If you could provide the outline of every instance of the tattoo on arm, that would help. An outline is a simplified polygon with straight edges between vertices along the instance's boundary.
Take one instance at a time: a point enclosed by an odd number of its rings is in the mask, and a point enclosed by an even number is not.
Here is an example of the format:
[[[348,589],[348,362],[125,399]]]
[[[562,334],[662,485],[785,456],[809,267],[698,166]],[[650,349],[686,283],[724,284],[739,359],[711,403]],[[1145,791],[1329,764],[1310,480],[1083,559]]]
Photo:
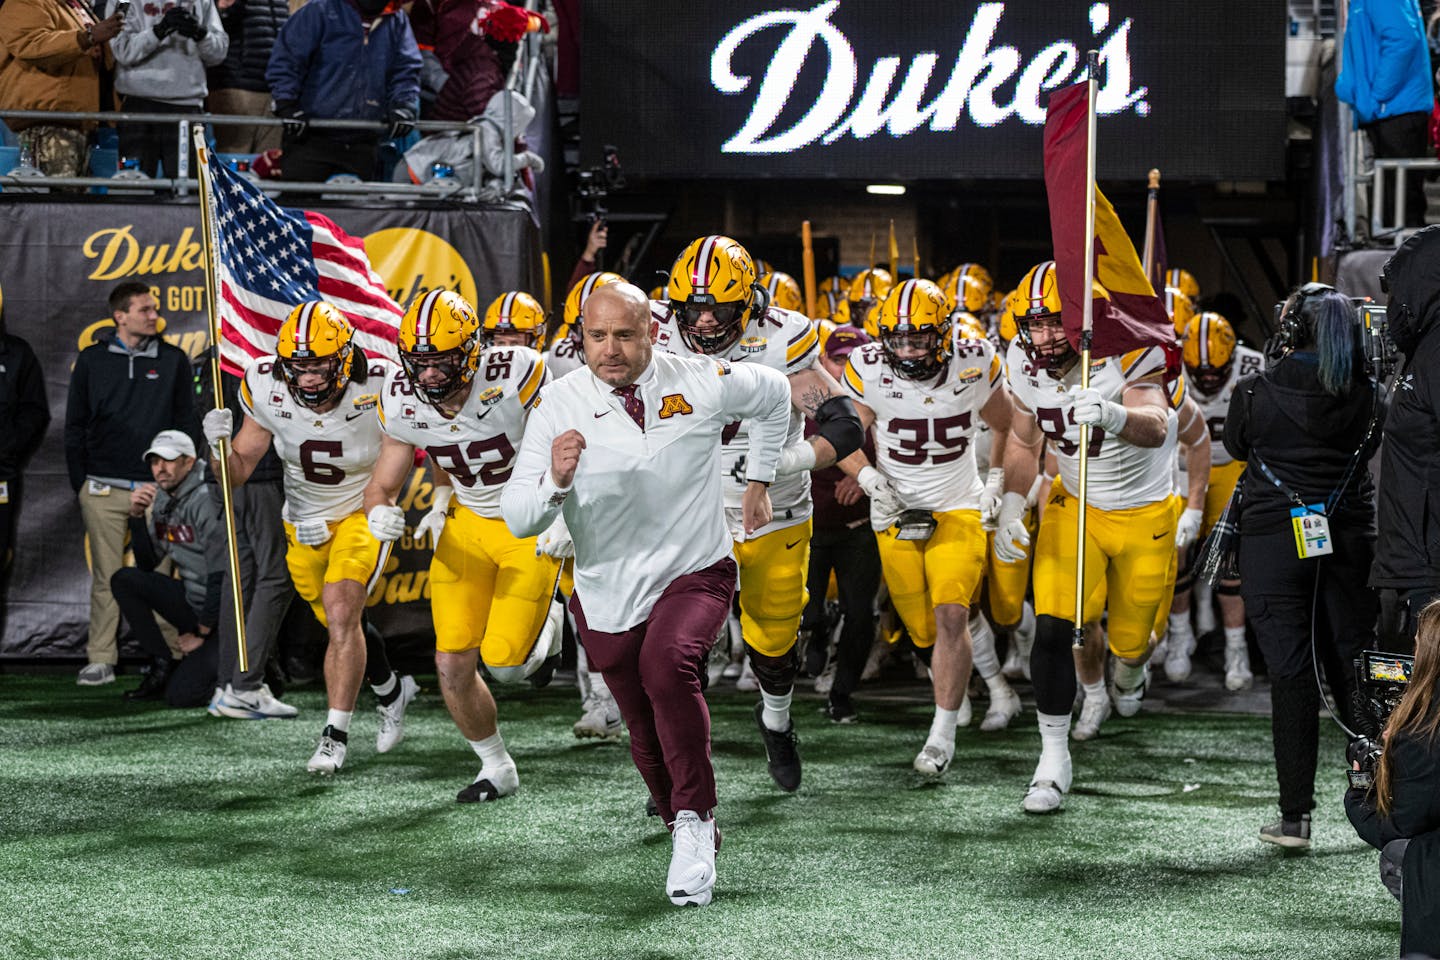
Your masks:
[[[805,387],[799,398],[799,407],[807,416],[813,418],[819,407],[835,395],[822,385],[816,384]]]

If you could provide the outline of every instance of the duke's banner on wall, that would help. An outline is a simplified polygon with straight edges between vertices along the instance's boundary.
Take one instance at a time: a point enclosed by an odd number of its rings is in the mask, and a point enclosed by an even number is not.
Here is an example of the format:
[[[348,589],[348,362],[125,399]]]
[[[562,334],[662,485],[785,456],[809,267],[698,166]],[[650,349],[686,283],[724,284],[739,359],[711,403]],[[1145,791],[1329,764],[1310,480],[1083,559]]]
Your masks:
[[[66,471],[63,434],[69,377],[77,354],[111,324],[106,303],[109,292],[123,280],[149,283],[158,301],[166,338],[197,359],[208,345],[199,208],[193,203],[18,202],[0,203],[0,273],[6,330],[29,341],[44,370],[53,421],[44,442],[26,471],[0,657],[83,657],[87,632],[90,582],[83,526]],[[540,241],[527,212],[516,209],[401,209],[324,207],[322,211],[351,235],[364,239],[370,261],[400,305],[437,286],[456,290],[482,310],[489,300],[506,290],[539,290]],[[390,637],[430,634],[427,575],[430,544],[400,540],[371,602],[371,619]],[[423,469],[415,471],[399,496],[413,526],[429,507],[432,491]]]

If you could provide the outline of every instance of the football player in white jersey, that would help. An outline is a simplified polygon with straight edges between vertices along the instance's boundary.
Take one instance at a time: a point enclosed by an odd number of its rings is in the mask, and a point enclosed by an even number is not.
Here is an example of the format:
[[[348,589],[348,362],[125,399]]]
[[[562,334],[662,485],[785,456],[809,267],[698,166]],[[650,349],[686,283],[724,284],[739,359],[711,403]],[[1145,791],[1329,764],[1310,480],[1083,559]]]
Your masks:
[[[1071,649],[1074,630],[1079,424],[1090,424],[1088,502],[1086,506],[1085,622],[1097,622],[1108,599],[1109,646],[1116,657],[1114,693],[1137,706],[1145,686],[1154,627],[1173,581],[1174,545],[1180,498],[1173,496],[1172,466],[1177,423],[1171,408],[1182,399],[1166,382],[1167,364],[1163,349],[1156,346],[1093,362],[1089,388],[1080,387],[1079,355],[1068,342],[1061,322],[1059,290],[1053,260],[1034,267],[1021,283],[1018,336],[1008,350],[1006,373],[1015,409],[1005,461],[1005,490],[993,547],[998,558],[1009,563],[1024,556],[1031,537],[1024,526],[1025,496],[1036,476],[1038,447],[1048,438],[1057,454],[1059,473],[1050,491],[1037,536],[1034,563],[1034,585],[1037,626],[1031,665],[1042,744],[1041,757],[1022,804],[1027,812],[1044,813],[1058,809],[1073,780],[1068,743],[1077,678]]]
[[[763,698],[756,708],[756,721],[764,740],[771,777],[785,791],[798,789],[802,769],[789,709],[799,662],[794,649],[805,604],[812,508],[808,471],[829,465],[859,450],[864,436],[853,404],[818,363],[819,337],[811,321],[800,314],[771,307],[747,250],[731,238],[711,235],[697,239],[684,249],[673,265],[666,289],[667,303],[652,303],[652,315],[659,325],[654,344],[657,350],[768,366],[788,376],[792,399],[792,414],[779,474],[769,491],[774,510],[771,522],[747,535],[740,521],[746,483],[744,458],[748,443],[748,424],[740,420],[727,426],[722,435],[722,485],[740,573],[741,630]],[[819,433],[807,440],[803,437],[805,417],[815,420]]]
[[[565,300],[562,327],[556,333],[544,355],[545,364],[551,379],[558,379],[586,365],[583,347],[584,306],[593,292],[606,285],[625,282],[623,277],[615,273],[601,271],[584,275],[571,289]],[[583,644],[576,644],[576,678],[582,701],[582,715],[571,727],[576,738],[614,739],[624,732],[623,718],[602,674],[589,669],[588,658]],[[573,563],[568,557],[562,567],[560,591],[567,598],[573,593]]]
[[[342,768],[346,756],[349,728],[362,678],[367,678],[380,701],[381,722],[376,751],[387,752],[402,739],[404,711],[419,689],[412,677],[398,677],[390,669],[379,633],[362,623],[366,599],[383,570],[391,548],[372,537],[364,520],[363,493],[381,446],[381,433],[377,410],[381,385],[394,366],[386,360],[370,358],[352,342],[354,332],[345,314],[329,303],[314,300],[294,308],[277,334],[276,354],[252,360],[241,381],[240,396],[244,418],[229,455],[232,483],[243,483],[272,443],[284,467],[287,563],[295,589],[329,632],[324,668],[329,711],[318,745],[307,766],[310,771],[328,776]],[[203,426],[218,468],[217,443],[232,436],[230,413],[217,409],[206,414]]]
[[[871,525],[876,532],[884,575],[892,602],[916,646],[930,662],[936,709],[929,736],[913,763],[918,772],[934,777],[946,771],[953,757],[958,718],[973,665],[969,611],[978,598],[988,547],[980,512],[987,488],[978,471],[973,446],[978,420],[984,419],[1002,442],[1010,426],[1010,401],[1002,381],[1002,364],[988,339],[967,337],[951,344],[946,296],[932,281],[908,279],[890,291],[878,312],[879,341],[854,350],[843,375],[844,386],[858,401],[862,424],[875,424],[876,468],[898,496],[898,506],[872,498]],[[1002,729],[1020,709],[1020,701],[1003,677],[991,640],[982,672],[993,694],[986,729]],[[999,501],[999,476],[989,499]]]
[[[1203,312],[1190,321],[1185,331],[1183,354],[1189,387],[1188,396],[1197,403],[1210,429],[1211,459],[1200,537],[1207,535],[1230,500],[1236,484],[1247,464],[1233,459],[1223,445],[1223,431],[1231,397],[1240,379],[1263,370],[1263,354],[1239,343],[1231,324],[1217,312]],[[1226,688],[1236,691],[1248,688],[1253,681],[1245,635],[1245,614],[1239,581],[1226,580],[1217,586],[1225,639]],[[1190,620],[1192,575],[1187,568],[1177,580],[1175,601],[1170,616],[1165,666],[1167,675],[1178,682],[1188,676],[1195,639]]]
[[[547,625],[558,562],[536,552],[535,538],[515,539],[499,517],[500,491],[511,471],[527,417],[547,374],[538,352],[523,346],[482,349],[481,324],[472,306],[452,290],[435,290],[418,297],[407,310],[397,335],[402,367],[387,378],[381,392],[380,421],[385,434],[373,475],[364,492],[369,527],[377,539],[388,544],[405,534],[405,513],[394,501],[412,468],[416,447],[426,451],[435,476],[434,503],[415,533],[433,537],[434,553],[430,569],[437,672],[445,701],[455,723],[481,761],[482,769],[456,797],[459,802],[485,802],[509,795],[518,788],[518,774],[497,727],[495,701],[476,669],[480,660],[497,680],[520,680],[537,668],[549,646],[538,639]]]

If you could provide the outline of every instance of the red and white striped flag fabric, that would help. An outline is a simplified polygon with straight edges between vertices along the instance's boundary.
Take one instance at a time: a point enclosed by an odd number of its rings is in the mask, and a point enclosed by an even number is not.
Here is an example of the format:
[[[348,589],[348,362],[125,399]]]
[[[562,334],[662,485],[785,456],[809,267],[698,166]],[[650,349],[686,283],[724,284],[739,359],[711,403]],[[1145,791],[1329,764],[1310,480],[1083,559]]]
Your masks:
[[[251,182],[229,170],[211,152],[208,165],[212,208],[217,233],[218,305],[221,327],[221,360],[225,371],[239,375],[252,358],[274,352],[276,335],[294,305],[322,298],[342,310],[356,328],[356,343],[370,355],[398,359],[396,341],[403,310],[386,292],[382,279],[371,267],[362,240],[351,236],[321,213],[283,209]]]

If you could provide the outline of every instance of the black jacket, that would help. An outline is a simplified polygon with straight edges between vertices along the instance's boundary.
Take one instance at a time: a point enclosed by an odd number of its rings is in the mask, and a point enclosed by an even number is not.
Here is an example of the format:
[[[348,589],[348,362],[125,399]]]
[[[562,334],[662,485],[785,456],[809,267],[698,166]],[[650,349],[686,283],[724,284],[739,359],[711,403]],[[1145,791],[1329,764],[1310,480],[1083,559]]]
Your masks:
[[[70,484],[77,492],[88,475],[151,482],[152,478],[142,455],[158,432],[165,429],[181,429],[193,437],[197,434],[190,360],[182,350],[156,337],[135,353],[128,352],[109,330],[95,343],[78,354],[69,387],[65,428],[65,448]]]
[[[40,444],[51,419],[42,371],[31,347],[18,337],[0,333],[0,426],[0,482],[19,477],[26,460]]]
[[[196,385],[196,397],[197,415],[202,417],[207,412],[214,408],[213,381],[208,354],[203,354],[193,365],[193,374]],[[275,450],[276,444],[270,443],[265,454],[255,466],[245,483],[278,482],[283,481],[283,466]],[[233,433],[239,434],[244,417],[239,398],[240,378],[225,371],[222,375],[222,385],[226,408],[232,412]],[[214,473],[206,470],[206,483],[213,486],[219,482]],[[204,446],[197,445],[197,450],[205,450]]]
[[[1440,230],[1428,228],[1409,239],[1386,264],[1384,272],[1390,290],[1389,309],[1392,332],[1407,358],[1391,392],[1383,436],[1377,516],[1377,546],[1370,582],[1373,587],[1406,590],[1440,587],[1440,323]]]
[[[1290,529],[1292,503],[1265,477],[1254,457],[1258,454],[1279,480],[1310,504],[1323,503],[1340,484],[1375,411],[1375,390],[1361,372],[1347,395],[1334,398],[1320,386],[1314,354],[1293,353],[1264,372],[1241,380],[1233,393],[1223,433],[1224,446],[1236,460],[1250,461],[1244,480],[1241,534],[1268,534]],[[1367,465],[1381,434],[1378,425],[1372,432],[1338,507],[1331,514],[1332,521],[1358,529],[1372,525],[1374,489]]]
[[[1345,795],[1346,811],[1359,837],[1380,850],[1393,839],[1412,838],[1402,865],[1403,894],[1402,899],[1401,955],[1440,956],[1440,742],[1421,741],[1403,734],[1396,734],[1386,748],[1392,768],[1392,803],[1389,817],[1380,818],[1371,793],[1352,788]]]
[[[225,60],[208,72],[208,83],[211,90],[235,89],[267,93],[269,89],[265,76],[270,54],[280,30],[290,15],[287,0],[237,0],[230,8],[221,11],[221,19],[230,40]]]

